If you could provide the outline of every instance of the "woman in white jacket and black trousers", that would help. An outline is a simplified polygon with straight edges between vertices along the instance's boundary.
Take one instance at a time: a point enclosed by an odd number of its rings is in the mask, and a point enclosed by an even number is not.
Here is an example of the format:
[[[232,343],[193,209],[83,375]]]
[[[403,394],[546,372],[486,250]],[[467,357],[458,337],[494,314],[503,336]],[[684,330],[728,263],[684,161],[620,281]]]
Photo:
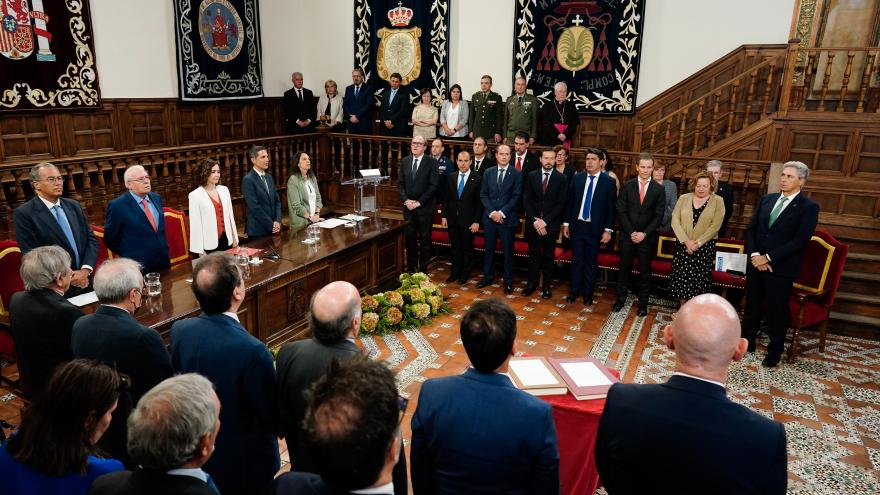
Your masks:
[[[219,184],[221,167],[218,161],[207,158],[198,161],[193,171],[194,182],[199,186],[189,193],[190,251],[198,256],[216,251],[224,251],[238,246],[238,236],[235,223],[230,193],[227,187]]]

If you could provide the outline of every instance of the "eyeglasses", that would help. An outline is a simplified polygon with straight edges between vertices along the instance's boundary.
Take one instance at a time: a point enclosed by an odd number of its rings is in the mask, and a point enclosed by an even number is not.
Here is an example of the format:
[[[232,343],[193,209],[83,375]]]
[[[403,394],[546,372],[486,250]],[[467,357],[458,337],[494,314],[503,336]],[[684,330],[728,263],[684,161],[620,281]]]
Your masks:
[[[62,176],[52,176],[42,179],[46,182],[51,183],[62,183],[64,179]]]
[[[129,182],[139,182],[145,184],[150,183],[150,177],[148,176],[142,176],[144,177],[130,179]]]

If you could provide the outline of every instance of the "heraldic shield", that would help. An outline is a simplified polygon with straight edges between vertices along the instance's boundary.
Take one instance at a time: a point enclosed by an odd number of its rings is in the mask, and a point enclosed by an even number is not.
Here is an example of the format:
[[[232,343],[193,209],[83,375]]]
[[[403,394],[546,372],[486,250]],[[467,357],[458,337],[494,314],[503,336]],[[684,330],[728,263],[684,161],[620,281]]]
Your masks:
[[[376,63],[379,77],[387,81],[392,73],[399,73],[402,77],[401,83],[405,85],[419,77],[421,66],[421,51],[419,39],[422,30],[418,27],[407,29],[396,29],[382,28],[377,31],[377,35],[381,40],[378,47]]]
[[[0,54],[12,60],[19,60],[28,57],[34,49],[33,29],[31,23],[31,15],[27,0],[0,0]]]

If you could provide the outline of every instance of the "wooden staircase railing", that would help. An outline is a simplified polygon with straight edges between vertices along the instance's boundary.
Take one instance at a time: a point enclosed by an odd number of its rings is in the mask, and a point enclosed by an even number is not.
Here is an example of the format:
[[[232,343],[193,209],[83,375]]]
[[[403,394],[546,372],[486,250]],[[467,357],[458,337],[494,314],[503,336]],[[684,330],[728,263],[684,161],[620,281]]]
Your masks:
[[[782,90],[780,112],[798,111],[835,112],[839,113],[850,112],[860,113],[867,112],[880,112],[878,74],[880,63],[880,47],[842,47],[840,48],[815,48],[798,50],[796,54],[789,56]]]

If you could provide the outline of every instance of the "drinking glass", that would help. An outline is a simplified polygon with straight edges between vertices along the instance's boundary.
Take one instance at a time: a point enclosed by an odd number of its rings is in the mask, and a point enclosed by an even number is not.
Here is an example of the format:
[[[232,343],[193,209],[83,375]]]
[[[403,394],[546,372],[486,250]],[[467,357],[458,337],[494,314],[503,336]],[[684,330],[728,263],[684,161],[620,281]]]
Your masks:
[[[150,272],[145,275],[144,279],[146,290],[147,296],[158,296],[161,292],[161,288],[160,275],[154,272]]]

